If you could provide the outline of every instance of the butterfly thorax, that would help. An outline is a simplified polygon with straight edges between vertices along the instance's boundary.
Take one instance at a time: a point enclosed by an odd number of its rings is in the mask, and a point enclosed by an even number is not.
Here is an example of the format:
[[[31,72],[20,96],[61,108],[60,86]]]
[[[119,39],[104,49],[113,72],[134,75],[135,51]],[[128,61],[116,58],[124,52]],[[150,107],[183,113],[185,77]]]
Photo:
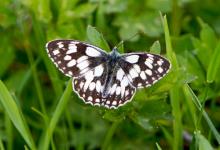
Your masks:
[[[121,57],[119,53],[118,53],[116,48],[115,47],[109,55],[108,54],[107,66],[107,70],[106,75],[107,75],[106,77],[102,95],[103,97],[107,97],[113,84],[113,76],[114,78],[113,74],[115,74],[119,67],[118,62],[118,61],[120,58]]]

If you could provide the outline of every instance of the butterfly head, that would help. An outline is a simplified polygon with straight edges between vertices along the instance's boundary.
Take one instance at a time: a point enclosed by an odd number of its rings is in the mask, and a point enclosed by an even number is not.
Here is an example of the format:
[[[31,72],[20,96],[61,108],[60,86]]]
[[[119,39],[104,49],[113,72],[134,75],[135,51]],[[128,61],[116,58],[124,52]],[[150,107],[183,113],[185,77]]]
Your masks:
[[[111,52],[110,54],[112,58],[118,58],[120,55],[119,51],[118,53],[118,48],[116,47],[114,47]]]

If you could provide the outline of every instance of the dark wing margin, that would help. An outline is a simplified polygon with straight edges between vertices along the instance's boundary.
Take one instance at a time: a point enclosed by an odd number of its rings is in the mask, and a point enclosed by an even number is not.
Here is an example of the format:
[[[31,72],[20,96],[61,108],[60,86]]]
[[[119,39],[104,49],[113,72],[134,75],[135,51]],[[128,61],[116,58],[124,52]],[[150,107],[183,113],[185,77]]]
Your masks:
[[[55,40],[47,43],[46,46],[47,52],[49,56],[59,70],[67,76],[72,77],[76,77],[81,75],[100,64],[104,61],[107,55],[104,51],[99,48],[89,44],[74,40]]]
[[[163,57],[159,55],[147,53],[129,53],[127,54],[121,56],[123,57],[119,60],[119,64],[120,66],[126,74],[130,82],[133,86],[137,88],[141,88],[150,86],[155,83],[163,77],[168,73],[171,67],[171,65],[169,61]]]

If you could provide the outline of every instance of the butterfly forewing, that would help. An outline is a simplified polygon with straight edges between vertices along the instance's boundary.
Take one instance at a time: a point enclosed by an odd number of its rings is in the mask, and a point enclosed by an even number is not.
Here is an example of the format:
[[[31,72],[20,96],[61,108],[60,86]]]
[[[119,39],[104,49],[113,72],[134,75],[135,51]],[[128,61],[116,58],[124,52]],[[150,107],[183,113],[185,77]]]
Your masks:
[[[128,78],[130,82],[134,87],[139,88],[150,86],[155,83],[163,77],[168,72],[170,68],[170,64],[169,61],[162,57],[158,55],[146,53],[130,53],[123,55],[119,61],[120,66],[124,71],[127,75]]]
[[[95,67],[105,60],[107,54],[99,48],[92,45],[77,41],[71,40],[53,40],[55,41],[48,42],[46,46],[46,47],[48,54],[52,60],[61,72],[62,72],[66,75],[72,77],[76,77],[81,75],[85,73],[91,69]]]

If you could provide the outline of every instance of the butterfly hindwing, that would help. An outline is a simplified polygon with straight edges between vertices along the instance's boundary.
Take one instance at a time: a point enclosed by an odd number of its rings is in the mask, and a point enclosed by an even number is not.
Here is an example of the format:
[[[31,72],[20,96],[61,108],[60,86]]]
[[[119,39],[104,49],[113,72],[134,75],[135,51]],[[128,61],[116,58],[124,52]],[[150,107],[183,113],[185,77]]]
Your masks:
[[[105,59],[107,54],[99,48],[92,45],[77,41],[73,40],[53,40],[55,41],[48,42],[46,46],[46,47],[48,54],[52,60],[61,72],[62,72],[66,75],[72,77],[76,77],[81,75],[100,64],[101,62],[105,61]]]
[[[96,105],[100,106],[103,102],[102,96],[103,86],[104,85],[107,71],[106,71],[107,69],[105,64],[101,64],[97,66],[84,74],[84,75],[74,79],[73,82],[73,88],[74,90],[82,100],[86,103],[93,104],[91,105]]]
[[[74,79],[73,82],[73,86],[74,90],[83,101],[90,104],[100,106],[100,105],[104,106],[108,108],[116,108],[130,101],[135,93],[136,89],[129,83],[128,79],[123,71],[119,68],[116,70],[114,74],[112,74],[110,83],[106,83],[106,81],[108,74],[108,68],[107,68],[105,63],[104,63],[97,66],[84,74],[84,75]],[[110,84],[108,86],[109,88],[105,87],[106,84]],[[104,89],[104,87],[106,88],[108,89]],[[106,92],[106,94],[103,93]]]
[[[171,66],[168,60],[160,56],[155,54],[143,53],[127,53],[129,54],[124,54],[119,61],[120,66],[125,72],[130,82],[134,87],[139,88],[150,86],[162,78],[169,70]]]
[[[112,78],[111,82],[109,86],[110,88],[108,89],[107,94],[106,100],[105,100],[103,105],[106,107],[111,108],[116,108],[123,105],[132,100],[132,98],[136,91],[136,88],[132,86],[129,82],[129,80],[126,75],[124,71],[119,67],[117,70],[116,69],[113,75],[112,73]]]

